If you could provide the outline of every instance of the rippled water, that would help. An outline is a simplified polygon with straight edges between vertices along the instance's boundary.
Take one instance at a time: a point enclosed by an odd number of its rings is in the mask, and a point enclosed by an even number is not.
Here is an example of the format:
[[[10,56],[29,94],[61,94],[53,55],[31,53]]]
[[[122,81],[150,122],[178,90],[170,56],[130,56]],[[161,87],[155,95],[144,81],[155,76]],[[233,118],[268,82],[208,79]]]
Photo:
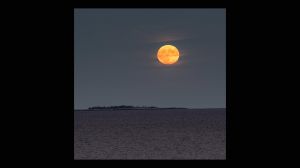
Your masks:
[[[74,120],[74,159],[226,159],[226,113],[225,109],[177,109],[175,110],[128,110],[106,111],[75,111]]]

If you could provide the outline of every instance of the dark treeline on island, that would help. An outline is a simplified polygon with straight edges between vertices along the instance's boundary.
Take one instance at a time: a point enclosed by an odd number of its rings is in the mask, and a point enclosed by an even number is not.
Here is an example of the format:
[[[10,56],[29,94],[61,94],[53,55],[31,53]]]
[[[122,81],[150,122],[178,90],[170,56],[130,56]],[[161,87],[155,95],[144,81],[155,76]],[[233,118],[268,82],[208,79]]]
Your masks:
[[[125,105],[121,105],[119,106],[97,106],[89,107],[88,110],[130,110],[143,109],[147,110],[145,109],[188,109],[186,108],[173,107],[163,108],[151,106],[133,106]]]

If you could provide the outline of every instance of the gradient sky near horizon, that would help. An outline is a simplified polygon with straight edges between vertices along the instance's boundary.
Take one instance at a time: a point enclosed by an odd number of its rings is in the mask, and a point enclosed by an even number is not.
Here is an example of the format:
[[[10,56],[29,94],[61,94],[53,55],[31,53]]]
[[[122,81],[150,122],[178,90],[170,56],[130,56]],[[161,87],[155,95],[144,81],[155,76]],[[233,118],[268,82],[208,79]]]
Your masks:
[[[142,106],[204,108],[226,108],[226,13],[225,9],[74,9],[74,109],[84,109],[93,106],[127,105]],[[156,55],[159,48],[167,44],[174,45],[179,49],[180,55],[179,61],[173,65],[164,65],[158,62]]]

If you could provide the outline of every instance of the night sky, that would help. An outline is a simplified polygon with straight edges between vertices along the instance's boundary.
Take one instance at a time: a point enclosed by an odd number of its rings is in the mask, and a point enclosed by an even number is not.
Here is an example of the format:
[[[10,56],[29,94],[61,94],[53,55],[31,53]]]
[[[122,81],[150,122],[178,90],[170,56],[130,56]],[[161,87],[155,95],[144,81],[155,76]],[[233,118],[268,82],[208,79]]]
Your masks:
[[[74,75],[74,99],[75,109],[84,109],[93,106],[128,105],[141,106],[204,108],[226,108],[226,20],[225,9],[74,9],[74,64],[75,68]],[[179,49],[180,55],[179,61],[172,65],[164,65],[158,62],[156,55],[159,48],[167,43],[175,46]]]

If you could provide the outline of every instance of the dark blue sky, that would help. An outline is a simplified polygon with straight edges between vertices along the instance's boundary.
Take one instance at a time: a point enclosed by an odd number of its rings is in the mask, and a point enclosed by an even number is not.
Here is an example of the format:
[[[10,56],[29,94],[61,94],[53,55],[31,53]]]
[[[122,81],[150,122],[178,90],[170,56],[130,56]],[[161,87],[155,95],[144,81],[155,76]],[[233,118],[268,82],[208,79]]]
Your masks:
[[[75,68],[74,80],[75,109],[87,108],[91,106],[128,105],[170,107],[211,108],[222,108],[226,106],[226,22],[225,9],[74,9],[74,24]],[[178,62],[174,65],[165,66],[158,62],[156,55],[159,48],[167,43],[177,47],[181,55]]]

